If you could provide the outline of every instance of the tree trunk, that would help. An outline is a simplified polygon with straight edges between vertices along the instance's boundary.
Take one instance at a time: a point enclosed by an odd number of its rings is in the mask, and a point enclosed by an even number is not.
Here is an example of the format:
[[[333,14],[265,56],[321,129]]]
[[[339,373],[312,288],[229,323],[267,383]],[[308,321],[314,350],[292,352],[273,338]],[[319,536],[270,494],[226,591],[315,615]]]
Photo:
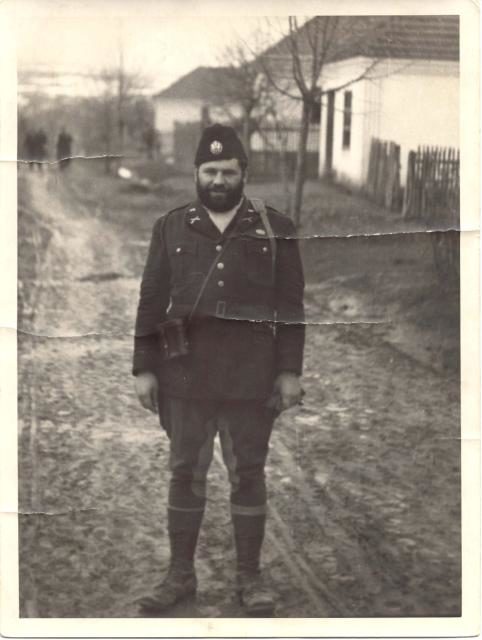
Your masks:
[[[302,116],[297,154],[293,203],[292,218],[297,229],[300,225],[303,190],[306,177],[306,154],[309,129],[312,107],[311,102],[303,101]]]
[[[243,132],[242,136],[244,148],[249,162],[250,156],[250,115],[248,111],[244,111],[243,120]]]
[[[286,144],[286,140],[281,134],[280,139],[280,175],[283,187],[284,198],[285,202],[285,210],[290,212],[291,208],[291,196],[289,184],[289,176],[287,163]]]

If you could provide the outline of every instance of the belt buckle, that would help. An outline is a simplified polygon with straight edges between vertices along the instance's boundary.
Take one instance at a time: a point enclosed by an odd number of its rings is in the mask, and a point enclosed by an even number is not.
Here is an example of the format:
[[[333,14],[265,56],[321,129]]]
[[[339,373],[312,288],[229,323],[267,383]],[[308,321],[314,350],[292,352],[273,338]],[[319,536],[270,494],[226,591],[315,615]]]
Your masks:
[[[222,300],[218,300],[216,306],[216,316],[224,317],[226,313],[226,302]]]

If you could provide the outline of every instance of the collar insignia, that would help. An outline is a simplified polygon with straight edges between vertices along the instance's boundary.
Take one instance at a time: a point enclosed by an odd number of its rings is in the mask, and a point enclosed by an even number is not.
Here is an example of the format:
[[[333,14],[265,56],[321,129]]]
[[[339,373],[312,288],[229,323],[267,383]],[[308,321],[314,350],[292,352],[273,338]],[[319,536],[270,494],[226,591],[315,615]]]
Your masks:
[[[191,223],[189,224],[192,224],[197,221],[201,221],[201,218],[199,216],[195,216],[195,217],[190,218],[189,222]]]
[[[256,234],[261,235],[266,235],[266,233],[264,229],[256,229],[255,232]]]
[[[223,150],[223,146],[221,142],[217,140],[215,140],[211,143],[210,148],[210,150],[213,155],[219,155]]]

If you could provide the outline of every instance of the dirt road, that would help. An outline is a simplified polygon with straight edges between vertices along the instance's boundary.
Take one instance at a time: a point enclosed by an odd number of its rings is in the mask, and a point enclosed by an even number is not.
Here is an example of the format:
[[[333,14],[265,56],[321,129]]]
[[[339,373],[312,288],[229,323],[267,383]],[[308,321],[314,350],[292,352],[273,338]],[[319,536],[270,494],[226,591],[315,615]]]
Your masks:
[[[135,617],[134,599],[150,591],[166,566],[168,554],[165,515],[167,487],[167,441],[154,418],[138,407],[130,374],[133,324],[142,262],[148,240],[147,225],[124,225],[103,214],[105,204],[74,169],[69,175],[24,173],[20,175],[19,242],[19,414],[21,615],[45,617]],[[267,470],[270,493],[270,513],[265,562],[279,595],[278,617],[454,616],[460,614],[460,542],[459,395],[456,375],[440,373],[400,351],[386,336],[403,329],[388,325],[387,308],[370,304],[367,295],[350,275],[307,284],[308,329],[304,383],[307,394],[303,408],[285,413],[276,424]],[[217,454],[210,473],[209,498],[197,563],[200,589],[196,602],[177,608],[171,615],[200,617],[243,616],[233,595],[234,562],[229,517],[227,476]]]

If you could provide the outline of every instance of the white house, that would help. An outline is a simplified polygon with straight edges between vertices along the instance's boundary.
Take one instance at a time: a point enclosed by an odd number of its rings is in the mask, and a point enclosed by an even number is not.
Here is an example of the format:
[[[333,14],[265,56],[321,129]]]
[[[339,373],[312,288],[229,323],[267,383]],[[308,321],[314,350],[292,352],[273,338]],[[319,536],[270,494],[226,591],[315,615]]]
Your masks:
[[[366,179],[371,141],[372,137],[400,144],[401,168],[400,174],[401,184],[405,183],[408,152],[422,145],[459,148],[459,28],[457,16],[393,16],[389,25],[390,31],[385,39],[382,56],[373,40],[373,55],[368,55],[366,42],[361,56],[356,47],[346,49],[341,57],[325,66],[322,80],[323,96],[321,113],[319,175],[333,174],[337,180],[361,186]],[[344,87],[352,79],[360,77],[368,70],[367,77]]]
[[[318,84],[323,99],[312,112],[308,149],[319,175],[333,174],[337,180],[360,186],[365,183],[372,137],[393,142],[401,147],[401,184],[405,181],[408,152],[420,146],[459,147],[459,17],[455,15],[383,16],[315,16],[304,25],[296,36],[298,50],[305,77],[309,77],[313,56],[313,34],[322,32],[327,20],[337,24],[336,38],[327,49]],[[229,96],[229,68],[198,67],[155,96],[155,125],[162,137],[162,150],[165,155],[172,155],[175,123],[204,123],[208,120],[226,122],[242,115],[241,107],[231,102]],[[295,153],[302,109],[301,101],[287,96],[298,94],[293,79],[293,62],[289,35],[261,54],[273,75],[287,91],[283,94],[272,89],[269,93],[282,133],[266,120],[262,133],[254,133],[251,139],[251,150],[261,152],[266,150],[279,151],[282,146],[288,152]]]
[[[293,80],[293,43],[295,38],[297,55],[305,80],[309,83],[315,52],[325,57],[317,84],[322,94],[321,107],[312,114],[319,124],[319,175],[334,175],[337,180],[361,186],[366,178],[372,136],[401,146],[401,183],[405,180],[407,153],[421,145],[459,147],[459,18],[455,15],[409,15],[367,16],[315,16],[301,27],[297,34],[289,34],[264,53],[274,74],[291,94],[298,92]],[[276,98],[277,110],[283,117],[286,113],[286,98]],[[292,100],[291,110],[301,119],[301,102]],[[329,43],[331,29],[334,35]]]

